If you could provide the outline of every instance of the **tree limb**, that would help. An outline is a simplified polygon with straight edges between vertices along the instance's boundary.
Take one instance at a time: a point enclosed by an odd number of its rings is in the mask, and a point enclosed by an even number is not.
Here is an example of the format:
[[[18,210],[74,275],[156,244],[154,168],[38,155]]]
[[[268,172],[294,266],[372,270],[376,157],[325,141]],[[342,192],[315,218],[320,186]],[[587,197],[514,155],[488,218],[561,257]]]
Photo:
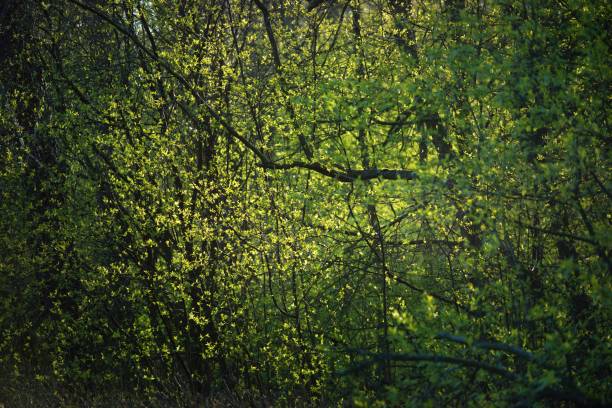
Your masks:
[[[309,12],[313,10],[319,6],[327,0],[310,0],[307,5],[305,9]]]
[[[438,340],[444,340],[483,349],[503,351],[514,355],[528,361],[534,361],[535,357],[533,354],[521,348],[503,343],[492,341],[475,341],[471,343],[464,337],[450,334],[448,333],[440,333],[434,337]]]
[[[356,364],[349,368],[338,373],[338,375],[345,375],[356,372],[382,361],[424,362],[440,364],[450,364],[479,369],[481,369],[514,381],[520,380],[518,376],[512,372],[500,366],[495,366],[487,363],[455,357],[429,354],[415,354],[389,353],[387,354],[375,354],[372,358]]]

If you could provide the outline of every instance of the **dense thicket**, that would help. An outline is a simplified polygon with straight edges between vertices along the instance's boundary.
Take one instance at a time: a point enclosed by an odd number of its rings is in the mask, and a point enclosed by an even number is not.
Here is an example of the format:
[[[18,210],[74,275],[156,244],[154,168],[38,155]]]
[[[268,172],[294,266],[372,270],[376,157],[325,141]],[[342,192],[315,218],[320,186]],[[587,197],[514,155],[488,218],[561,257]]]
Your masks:
[[[0,7],[0,404],[12,406],[603,406],[612,402],[610,176],[611,4],[604,0],[145,0],[7,0]]]

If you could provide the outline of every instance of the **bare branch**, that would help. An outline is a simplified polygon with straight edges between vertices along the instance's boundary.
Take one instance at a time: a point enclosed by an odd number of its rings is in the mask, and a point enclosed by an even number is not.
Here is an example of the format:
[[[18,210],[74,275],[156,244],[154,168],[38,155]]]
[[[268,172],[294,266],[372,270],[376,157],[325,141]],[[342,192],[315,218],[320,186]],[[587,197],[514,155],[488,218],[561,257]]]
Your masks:
[[[471,343],[464,337],[450,334],[448,333],[440,333],[434,337],[438,340],[444,340],[474,347],[483,349],[503,351],[517,356],[525,360],[531,361],[535,361],[535,356],[531,353],[521,348],[503,343],[492,341],[475,341]]]
[[[327,0],[310,0],[307,5],[305,9],[309,12],[313,10],[319,6],[324,2]]]
[[[424,362],[440,364],[448,364],[457,365],[484,370],[501,376],[510,380],[516,381],[520,379],[517,375],[503,367],[477,361],[457,357],[427,354],[415,354],[389,353],[387,354],[379,354],[373,355],[371,359],[366,360],[356,364],[349,368],[338,373],[340,375],[345,375],[356,372],[382,361]]]

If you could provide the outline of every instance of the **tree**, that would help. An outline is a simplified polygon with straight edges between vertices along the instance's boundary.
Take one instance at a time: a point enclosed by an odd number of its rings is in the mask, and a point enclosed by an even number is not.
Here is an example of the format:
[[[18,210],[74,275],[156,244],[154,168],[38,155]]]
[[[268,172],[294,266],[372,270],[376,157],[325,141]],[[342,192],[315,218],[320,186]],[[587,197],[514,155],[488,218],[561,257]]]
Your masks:
[[[610,7],[604,2],[515,1],[220,1],[60,0],[52,2],[9,3],[2,15],[2,35],[10,45],[3,54],[1,182],[0,289],[5,297],[0,311],[2,370],[10,380],[1,390],[8,404],[19,405],[19,384],[27,384],[50,404],[107,405],[117,402],[193,406],[220,404],[333,405],[343,404],[603,406],[610,401],[607,321],[610,309],[609,170],[608,47]]]

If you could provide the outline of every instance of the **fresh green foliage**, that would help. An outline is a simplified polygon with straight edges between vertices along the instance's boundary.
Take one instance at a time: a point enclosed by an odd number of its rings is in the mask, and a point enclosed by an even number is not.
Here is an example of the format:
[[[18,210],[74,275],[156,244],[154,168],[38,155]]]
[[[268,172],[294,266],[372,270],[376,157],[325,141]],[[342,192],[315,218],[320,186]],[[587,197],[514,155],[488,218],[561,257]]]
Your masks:
[[[605,0],[276,0],[8,0],[0,15],[0,271],[0,406],[456,406],[592,407],[612,404],[611,269],[610,52],[612,5]]]

